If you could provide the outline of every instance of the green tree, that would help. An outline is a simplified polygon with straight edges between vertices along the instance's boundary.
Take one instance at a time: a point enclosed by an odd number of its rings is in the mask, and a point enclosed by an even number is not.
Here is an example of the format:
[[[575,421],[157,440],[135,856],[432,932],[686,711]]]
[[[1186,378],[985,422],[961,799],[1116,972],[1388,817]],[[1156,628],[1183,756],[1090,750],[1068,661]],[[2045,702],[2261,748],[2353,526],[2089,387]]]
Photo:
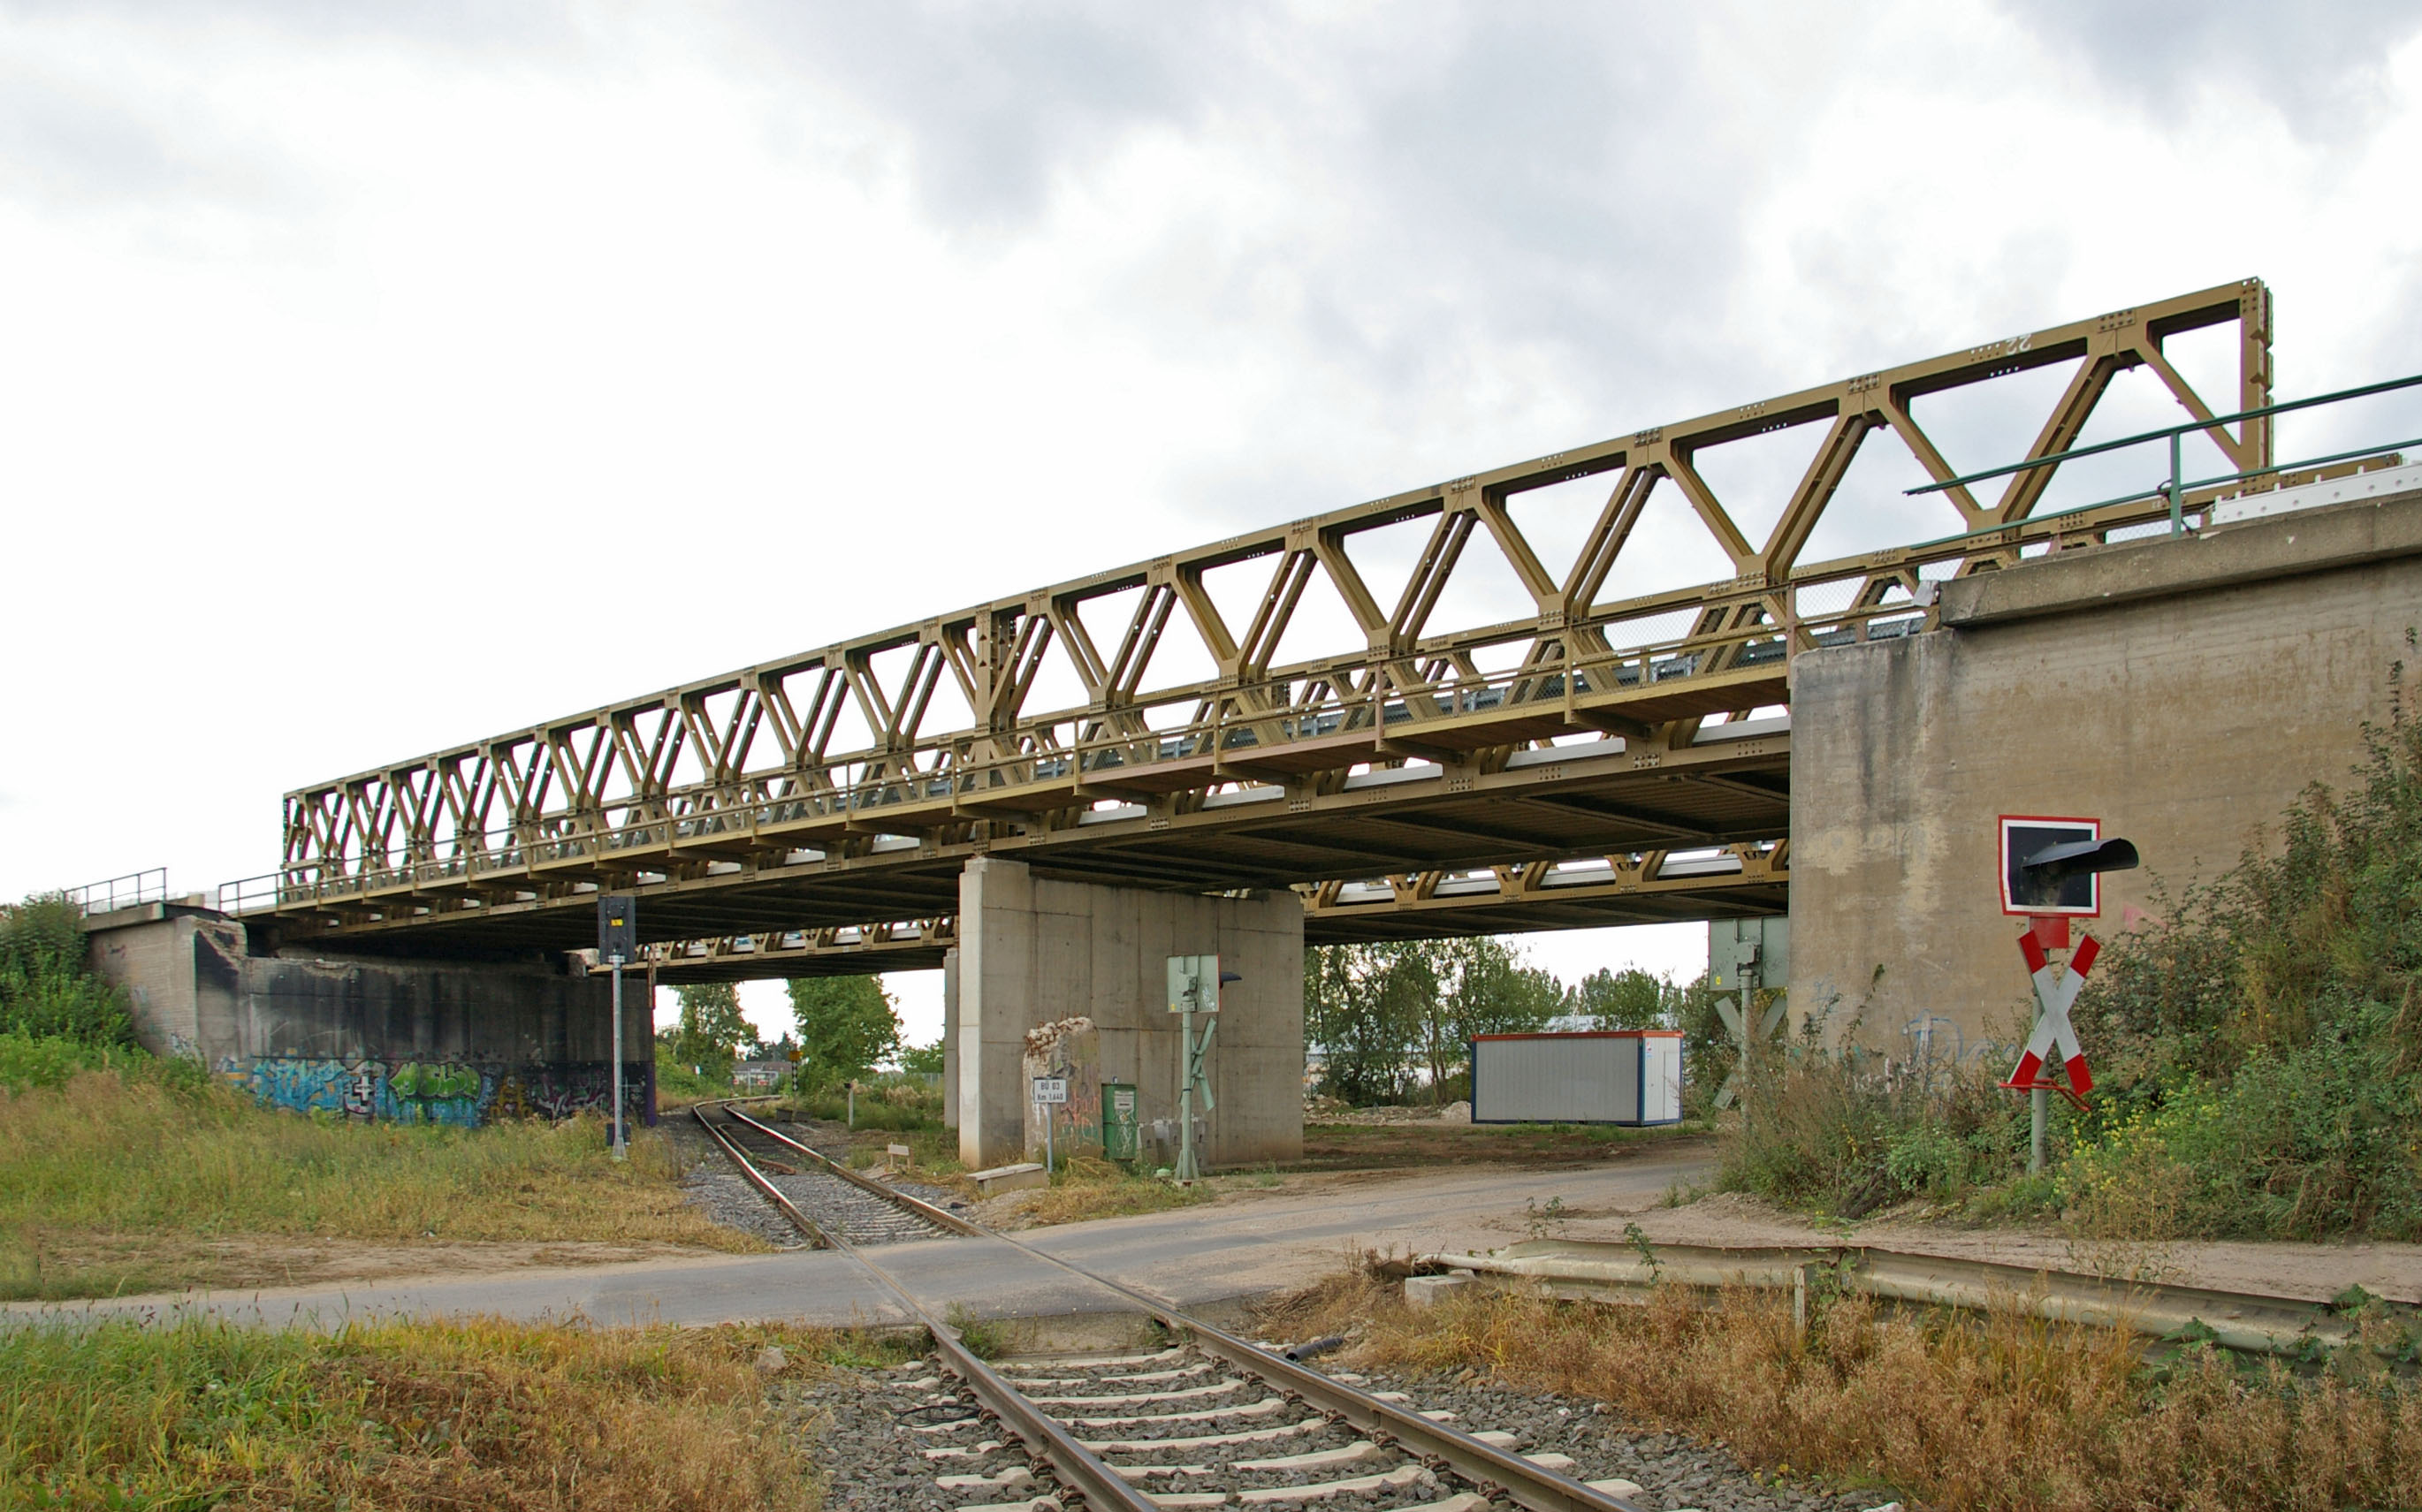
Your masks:
[[[1323,1059],[1322,1088],[1357,1105],[1400,1099],[1408,1085],[1423,1001],[1435,993],[1435,980],[1426,974],[1426,963],[1406,946],[1390,943],[1317,947],[1306,951],[1304,993],[1307,1039]]]
[[[1575,992],[1575,1010],[1590,1018],[1596,1028],[1607,1030],[1636,1030],[1675,1027],[1683,990],[1667,980],[1632,967],[1616,973],[1601,968],[1584,978]]]
[[[873,976],[838,976],[795,979],[787,984],[802,1052],[798,1074],[806,1085],[823,1089],[864,1075],[900,1050],[902,1027],[892,998]]]
[[[680,1008],[670,1048],[675,1061],[697,1068],[701,1076],[711,1081],[728,1082],[741,1047],[755,1042],[755,1031],[741,1012],[736,988],[728,982],[679,986],[674,990]]]
[[[938,1039],[930,1046],[904,1046],[899,1058],[901,1070],[924,1074],[940,1074],[945,1068],[945,1054],[943,1043]]]
[[[1540,1029],[1560,1011],[1565,996],[1553,975],[1532,967],[1500,940],[1482,938],[1320,947],[1307,952],[1305,985],[1306,1037],[1324,1058],[1323,1084],[1332,1094],[1360,1104],[1404,1098],[1426,1077],[1432,1099],[1440,1098],[1465,1061],[1469,1037],[1476,1034],[1519,1032]]]
[[[1452,1076],[1468,1065],[1469,1042],[1476,1035],[1533,1032],[1542,1028],[1560,1012],[1565,996],[1561,983],[1550,974],[1528,965],[1519,953],[1491,936],[1434,943],[1424,948],[1433,956],[1432,974],[1441,987],[1425,1006],[1422,1042],[1433,1102],[1441,1099]]]

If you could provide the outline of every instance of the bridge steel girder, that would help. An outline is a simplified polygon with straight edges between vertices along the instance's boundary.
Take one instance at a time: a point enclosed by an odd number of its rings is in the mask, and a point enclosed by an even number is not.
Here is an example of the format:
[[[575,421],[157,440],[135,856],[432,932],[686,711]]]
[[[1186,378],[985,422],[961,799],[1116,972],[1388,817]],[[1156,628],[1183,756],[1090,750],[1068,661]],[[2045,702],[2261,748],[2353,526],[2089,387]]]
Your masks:
[[[1937,482],[1955,473],[1911,413],[1918,399],[2059,364],[2076,365],[2028,455],[2071,445],[2117,372],[2144,366],[2197,419],[2270,401],[2270,293],[2249,279],[1607,440],[1050,586],[289,792],[280,870],[226,891],[228,907],[272,917],[281,933],[413,953],[584,944],[596,891],[638,893],[643,928],[655,941],[936,918],[955,907],[956,872],[969,855],[1002,854],[1080,880],[1190,889],[1309,885],[1343,874],[1518,865],[1533,855],[1759,839],[1787,804],[1789,735],[1741,717],[1788,703],[1789,661],[1803,648],[1930,627],[1932,582],[2162,519],[2167,502],[2152,496],[2045,521],[2032,517],[2053,468],[2016,475],[1990,503],[1959,487],[1940,493],[1944,537],[1810,564],[1799,560],[1863,445],[1890,431]],[[1702,528],[1734,570],[1720,580],[1608,601],[1604,585],[1661,498]],[[1709,484],[1703,461],[1724,446],[1782,429],[1822,425],[1820,444],[1785,496],[1736,508]],[[1569,567],[1551,570],[1516,521],[1523,494],[1594,475],[1612,481]],[[1489,553],[1510,570],[1531,611],[1497,624],[1441,630],[1432,624],[1456,574]],[[2179,332],[2234,323],[2238,392],[2208,404],[2162,350]],[[1392,596],[1375,590],[1379,532],[1426,521],[1428,538]],[[1328,600],[1349,644],[1284,662],[1309,596]],[[2243,469],[2271,465],[2267,420],[2209,432]],[[1155,681],[1153,662],[1187,635],[1208,675]],[[1073,708],[1029,708],[1048,668],[1084,693]],[[940,703],[960,709],[938,733],[924,727]]]
[[[1734,917],[1777,916],[1787,911],[1788,841],[1778,839],[1691,852],[1655,850],[1628,855],[1541,859],[1468,876],[1437,869],[1360,882],[1329,881],[1296,888],[1306,911],[1306,942],[1313,945]],[[664,942],[643,947],[642,963],[665,985],[879,973],[938,968],[959,940],[955,913],[925,919]]]

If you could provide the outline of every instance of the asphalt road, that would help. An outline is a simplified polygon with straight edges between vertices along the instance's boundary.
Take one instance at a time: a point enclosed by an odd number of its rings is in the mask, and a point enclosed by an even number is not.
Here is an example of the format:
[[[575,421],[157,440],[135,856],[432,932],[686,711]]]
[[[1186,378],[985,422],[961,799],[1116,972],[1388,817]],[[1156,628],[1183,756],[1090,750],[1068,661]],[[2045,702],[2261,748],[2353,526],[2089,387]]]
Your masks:
[[[1537,1209],[1562,1199],[1560,1212],[1591,1217],[1652,1207],[1674,1181],[1704,1178],[1712,1161],[1704,1140],[1634,1146],[1604,1163],[1533,1171],[1482,1165],[1293,1178],[1279,1190],[1232,1192],[1208,1207],[1039,1229],[1018,1236],[1036,1248],[1189,1309],[1311,1282],[1361,1251],[1482,1250],[1525,1238]],[[329,1327],[364,1317],[493,1315],[520,1319],[580,1317],[601,1324],[658,1321],[687,1324],[782,1320],[841,1326],[906,1321],[908,1316],[889,1291],[843,1254],[802,1250],[782,1254],[499,1272],[358,1286],[270,1289],[236,1294],[184,1293],[77,1303],[12,1305],[8,1312],[101,1315],[193,1313],[244,1323]],[[1119,1297],[999,1241],[959,1237],[881,1246],[872,1255],[929,1308],[981,1318],[1041,1317],[1126,1309]]]

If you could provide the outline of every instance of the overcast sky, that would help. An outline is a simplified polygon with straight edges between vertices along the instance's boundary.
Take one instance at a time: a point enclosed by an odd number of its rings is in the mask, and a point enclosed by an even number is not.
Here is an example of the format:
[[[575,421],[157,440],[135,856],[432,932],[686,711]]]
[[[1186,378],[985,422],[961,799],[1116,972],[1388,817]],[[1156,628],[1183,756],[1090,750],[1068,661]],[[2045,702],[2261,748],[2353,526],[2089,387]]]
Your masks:
[[[726,668],[1511,460],[2252,273],[2274,288],[2283,397],[2421,368],[2422,8],[2408,4],[1665,5],[867,5],[143,4],[0,4],[0,616],[14,676],[0,748],[0,896],[165,865],[181,892],[272,867],[284,789]],[[1602,960],[1695,971],[1688,931],[1540,941],[1538,957],[1569,977]],[[1697,581],[1682,547],[1633,569]],[[931,982],[901,983],[927,1038]]]

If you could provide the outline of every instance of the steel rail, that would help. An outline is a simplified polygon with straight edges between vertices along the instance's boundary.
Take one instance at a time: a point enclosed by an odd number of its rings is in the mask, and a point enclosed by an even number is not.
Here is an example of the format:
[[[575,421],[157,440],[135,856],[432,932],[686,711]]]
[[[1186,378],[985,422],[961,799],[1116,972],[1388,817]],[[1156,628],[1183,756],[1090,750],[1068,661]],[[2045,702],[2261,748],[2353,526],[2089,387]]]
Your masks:
[[[694,1105],[691,1114],[745,1176],[821,1247],[834,1249],[857,1261],[893,1293],[934,1339],[941,1364],[966,1383],[978,1401],[1049,1463],[1062,1483],[1084,1496],[1088,1507],[1102,1512],[1158,1512],[1152,1497],[1137,1490],[1071,1433],[1039,1411],[1010,1383],[967,1349],[955,1328],[935,1316],[896,1279],[839,1234],[826,1232],[784,1197],[730,1137]],[[725,1103],[724,1112],[746,1119]]]
[[[1635,1504],[1605,1493],[1279,1355],[1180,1311],[1168,1302],[1016,1239],[841,1168],[826,1157],[726,1105],[726,1113],[890,1200],[970,1236],[993,1239],[1136,1303],[1166,1330],[1193,1338],[1205,1351],[1384,1442],[1392,1439],[1427,1462],[1442,1466],[1489,1495],[1502,1495],[1532,1512],[1644,1512]],[[834,1244],[878,1276],[940,1337],[931,1315],[900,1284],[852,1246]],[[977,1392],[980,1399],[1015,1427],[1019,1422]],[[1014,1396],[1015,1388],[987,1369],[985,1375]],[[1058,1433],[1058,1426],[1035,1413],[1046,1433]],[[696,1110],[700,1123],[723,1138]]]
[[[997,1237],[988,1230],[941,1208],[853,1171],[803,1143],[783,1134],[764,1123],[727,1105],[726,1110],[732,1117],[786,1146],[812,1160],[830,1174],[907,1209],[929,1222],[959,1234],[973,1237]]]

